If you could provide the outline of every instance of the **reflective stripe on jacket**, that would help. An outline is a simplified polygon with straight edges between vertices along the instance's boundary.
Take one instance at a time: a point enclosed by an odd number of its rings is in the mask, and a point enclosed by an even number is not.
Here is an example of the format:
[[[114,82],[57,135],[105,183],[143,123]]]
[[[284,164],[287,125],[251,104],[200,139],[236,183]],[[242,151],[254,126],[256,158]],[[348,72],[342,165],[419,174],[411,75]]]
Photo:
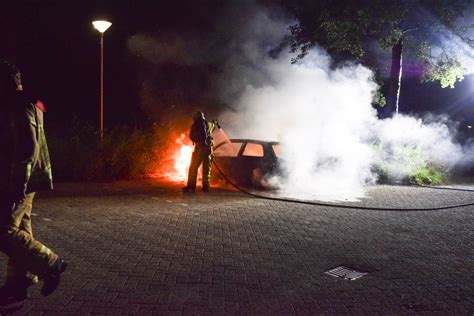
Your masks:
[[[7,190],[13,193],[17,193],[21,192],[26,193],[52,189],[52,176],[50,158],[44,130],[43,119],[43,112],[19,93],[8,100],[7,109],[5,115],[6,121],[2,122],[0,136],[2,145],[8,144],[9,150],[9,154],[4,156],[2,160],[2,180],[0,186],[3,190]]]

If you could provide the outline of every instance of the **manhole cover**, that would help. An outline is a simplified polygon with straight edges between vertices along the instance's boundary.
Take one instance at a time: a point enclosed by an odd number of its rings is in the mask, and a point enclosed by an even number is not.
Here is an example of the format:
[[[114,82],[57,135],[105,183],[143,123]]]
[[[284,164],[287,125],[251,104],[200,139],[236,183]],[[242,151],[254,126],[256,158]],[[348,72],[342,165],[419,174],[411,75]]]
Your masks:
[[[355,280],[360,278],[368,274],[368,272],[364,272],[358,271],[344,266],[340,266],[330,270],[325,272],[325,273],[335,277],[337,277],[349,280]]]

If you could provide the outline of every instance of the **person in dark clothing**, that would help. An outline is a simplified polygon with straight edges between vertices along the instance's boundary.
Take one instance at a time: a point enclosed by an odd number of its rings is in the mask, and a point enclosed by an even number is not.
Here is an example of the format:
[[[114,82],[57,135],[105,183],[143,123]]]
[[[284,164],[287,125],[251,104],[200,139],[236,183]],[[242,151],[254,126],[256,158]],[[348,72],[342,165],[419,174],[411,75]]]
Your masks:
[[[43,126],[43,113],[45,109],[44,104],[38,100],[31,100],[24,94],[21,79],[21,75],[17,67],[6,61],[0,61],[0,132],[0,147],[2,152],[0,156],[0,250],[9,257],[7,268],[6,282],[0,289],[0,306],[23,301],[28,297],[28,288],[37,283],[39,278],[44,281],[41,292],[45,296],[51,294],[59,285],[61,273],[65,271],[67,265],[66,261],[58,257],[55,253],[33,237],[31,222],[31,215],[33,199],[37,191],[52,189],[52,177],[50,159]]]
[[[196,190],[197,173],[200,166],[202,163],[202,189],[205,193],[210,190],[211,171],[211,167],[213,156],[213,141],[211,135],[217,125],[217,121],[206,121],[205,116],[203,112],[198,111],[195,115],[193,123],[190,132],[190,138],[193,142],[195,146],[192,156],[188,174],[187,186],[183,188],[183,192],[191,192]]]

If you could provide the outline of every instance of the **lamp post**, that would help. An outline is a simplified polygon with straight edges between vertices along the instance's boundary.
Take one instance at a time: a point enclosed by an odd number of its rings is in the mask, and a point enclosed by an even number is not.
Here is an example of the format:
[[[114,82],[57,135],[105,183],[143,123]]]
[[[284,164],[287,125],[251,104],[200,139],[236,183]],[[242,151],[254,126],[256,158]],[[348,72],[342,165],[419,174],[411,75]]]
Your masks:
[[[103,64],[104,56],[103,52],[104,32],[110,27],[112,23],[107,21],[101,20],[97,20],[99,21],[93,21],[92,23],[95,29],[99,31],[101,36],[100,43],[100,136],[101,142],[103,139],[104,120],[103,99]]]

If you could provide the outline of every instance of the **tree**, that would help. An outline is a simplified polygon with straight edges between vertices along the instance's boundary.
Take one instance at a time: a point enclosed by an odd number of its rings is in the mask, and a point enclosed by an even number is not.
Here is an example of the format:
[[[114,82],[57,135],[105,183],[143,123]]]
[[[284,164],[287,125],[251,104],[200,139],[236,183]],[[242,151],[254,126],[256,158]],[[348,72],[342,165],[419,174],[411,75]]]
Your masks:
[[[402,58],[405,52],[417,59],[422,68],[421,77],[422,81],[439,81],[442,87],[453,87],[456,82],[462,80],[467,70],[452,45],[440,39],[440,34],[450,34],[457,40],[472,47],[474,41],[466,37],[466,32],[470,27],[457,27],[456,22],[462,15],[469,2],[468,0],[380,0],[365,1],[329,0],[313,1],[309,0],[290,0],[282,3],[296,19],[297,23],[289,27],[290,35],[288,39],[292,52],[298,52],[293,62],[303,59],[313,47],[318,45],[326,49],[336,61],[352,59],[367,65],[379,73],[378,65],[373,62],[373,43],[386,50],[391,49],[391,70],[386,95],[389,108],[398,110],[398,99],[402,69]]]

